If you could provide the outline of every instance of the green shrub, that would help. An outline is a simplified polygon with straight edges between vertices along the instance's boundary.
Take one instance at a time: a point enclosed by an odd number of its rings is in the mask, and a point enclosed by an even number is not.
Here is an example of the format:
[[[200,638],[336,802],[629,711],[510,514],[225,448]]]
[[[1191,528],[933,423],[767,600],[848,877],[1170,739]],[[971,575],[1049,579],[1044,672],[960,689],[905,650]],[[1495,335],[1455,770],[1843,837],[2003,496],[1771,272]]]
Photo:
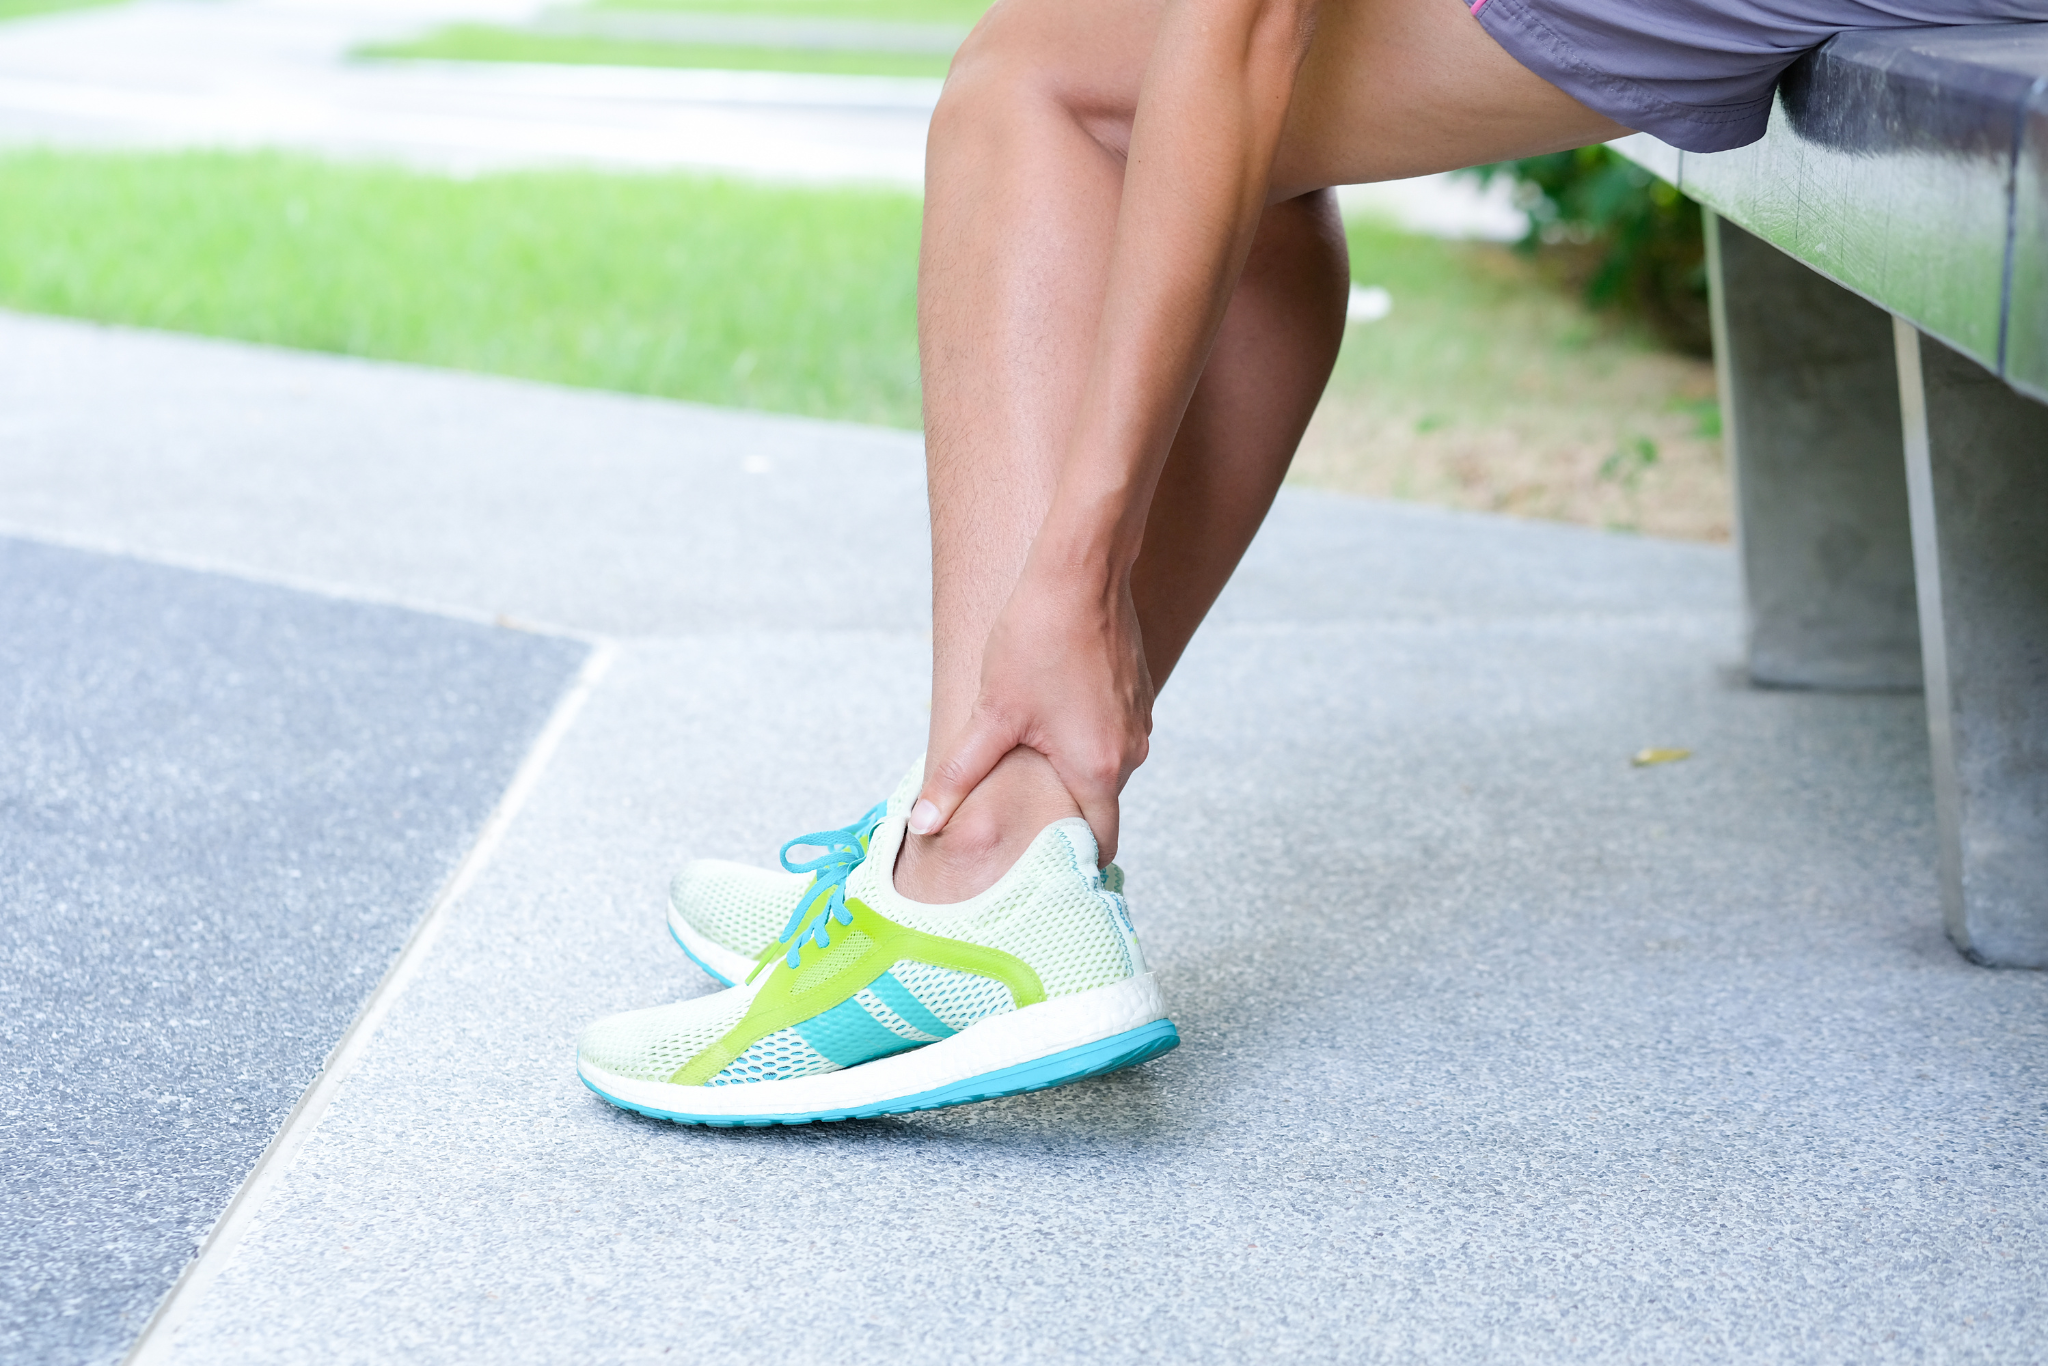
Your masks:
[[[1702,217],[1698,206],[1675,189],[1602,144],[1580,149],[1475,168],[1482,181],[1506,174],[1516,181],[1518,200],[1530,215],[1530,232],[1521,245],[1525,251],[1555,255],[1595,307],[1626,310],[1640,316],[1666,343],[1689,354],[1710,355]]]

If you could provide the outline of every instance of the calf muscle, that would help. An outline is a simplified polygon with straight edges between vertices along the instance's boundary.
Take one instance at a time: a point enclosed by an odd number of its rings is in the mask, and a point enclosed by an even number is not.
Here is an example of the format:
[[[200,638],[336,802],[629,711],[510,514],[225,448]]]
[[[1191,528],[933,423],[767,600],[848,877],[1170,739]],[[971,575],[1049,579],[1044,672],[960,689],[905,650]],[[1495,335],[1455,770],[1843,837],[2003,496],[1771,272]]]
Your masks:
[[[953,900],[991,884],[1046,821],[1082,809],[1109,857],[1115,847],[1117,789],[1145,752],[1150,702],[1257,529],[1326,379],[1340,339],[1348,272],[1327,186],[1445,169],[1593,141],[1622,132],[1510,60],[1454,0],[1000,0],[962,49],[932,124],[920,296],[934,563],[933,774],[912,826],[941,832],[907,840],[897,876],[909,896]],[[1060,737],[1068,708],[1102,711],[1103,724]],[[1045,606],[1058,598],[1094,625]]]

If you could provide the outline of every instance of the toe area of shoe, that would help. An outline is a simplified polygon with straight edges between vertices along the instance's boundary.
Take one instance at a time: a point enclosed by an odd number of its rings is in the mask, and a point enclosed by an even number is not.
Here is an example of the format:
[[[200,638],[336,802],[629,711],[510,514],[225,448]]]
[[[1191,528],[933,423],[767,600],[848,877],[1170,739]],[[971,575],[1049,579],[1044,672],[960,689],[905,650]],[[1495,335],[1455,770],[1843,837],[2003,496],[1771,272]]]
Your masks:
[[[752,992],[735,988],[679,1002],[607,1016],[584,1028],[576,1043],[579,1066],[595,1068],[610,1075],[646,1081],[666,1081],[700,1053],[726,1035],[745,1015]]]

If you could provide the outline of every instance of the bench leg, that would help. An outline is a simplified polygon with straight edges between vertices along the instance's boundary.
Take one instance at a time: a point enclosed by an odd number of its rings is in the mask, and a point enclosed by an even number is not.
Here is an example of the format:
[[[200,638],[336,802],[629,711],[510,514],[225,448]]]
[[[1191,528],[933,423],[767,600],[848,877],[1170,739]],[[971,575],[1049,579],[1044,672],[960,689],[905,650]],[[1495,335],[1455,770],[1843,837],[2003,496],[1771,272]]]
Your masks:
[[[1902,471],[1897,377],[1889,315],[1710,211],[1706,221],[1717,368],[1736,488],[1738,533],[1749,609],[1749,670],[1753,681],[1767,686],[1910,690],[1921,683],[1910,526]]]
[[[2048,968],[2048,406],[2022,397],[1989,372],[1899,320],[1895,328],[1939,835],[1944,909],[1949,936],[1973,960],[1997,966]]]

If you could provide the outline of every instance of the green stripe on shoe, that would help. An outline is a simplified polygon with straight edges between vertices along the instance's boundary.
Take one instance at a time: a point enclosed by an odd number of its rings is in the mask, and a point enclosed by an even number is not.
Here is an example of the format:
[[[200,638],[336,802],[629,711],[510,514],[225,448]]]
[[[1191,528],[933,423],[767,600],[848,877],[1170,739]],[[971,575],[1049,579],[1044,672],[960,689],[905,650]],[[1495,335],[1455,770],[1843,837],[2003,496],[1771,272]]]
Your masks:
[[[984,946],[918,931],[884,918],[856,897],[844,902],[853,919],[851,926],[832,926],[830,933],[840,946],[822,949],[805,939],[801,944],[799,966],[792,969],[786,961],[777,961],[742,1019],[728,1034],[696,1055],[668,1078],[673,1085],[702,1085],[718,1075],[753,1044],[772,1034],[814,1020],[878,981],[899,961],[912,960],[1000,981],[1009,988],[1015,1006],[1021,1008],[1047,999],[1041,980],[1029,964],[1011,954]],[[824,957],[838,952],[855,934],[867,937],[867,947],[825,977],[815,975]],[[905,1014],[905,1020],[923,1030],[924,1026]]]

